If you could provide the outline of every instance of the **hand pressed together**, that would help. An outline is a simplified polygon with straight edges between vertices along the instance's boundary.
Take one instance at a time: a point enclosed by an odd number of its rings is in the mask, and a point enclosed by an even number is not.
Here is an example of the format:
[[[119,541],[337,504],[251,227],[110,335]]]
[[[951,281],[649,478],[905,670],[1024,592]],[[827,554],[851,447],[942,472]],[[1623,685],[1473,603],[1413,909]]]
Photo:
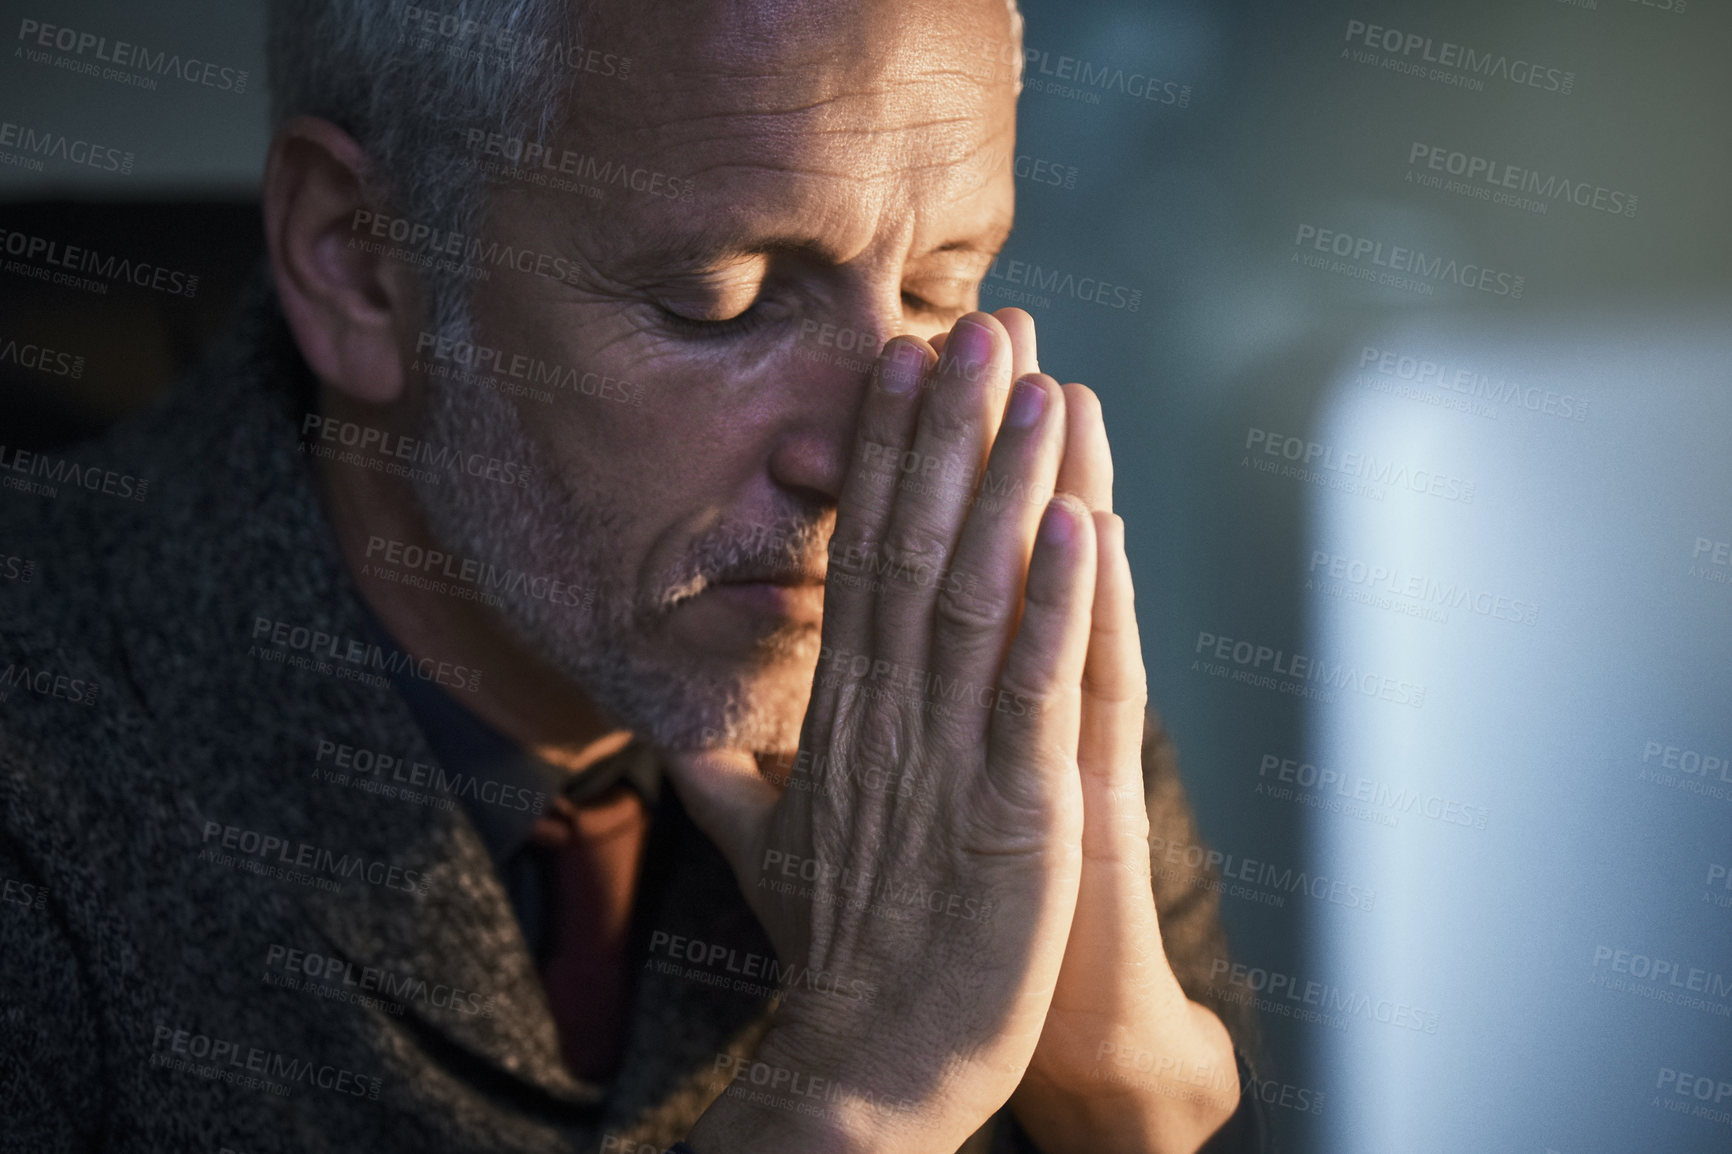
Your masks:
[[[1037,372],[1033,320],[1012,309],[970,314],[934,342],[899,336],[882,350],[862,413],[829,553],[820,659],[789,787],[771,785],[751,751],[676,753],[669,761],[675,784],[697,821],[727,854],[742,888],[786,965],[872,983],[872,1001],[846,1001],[794,987],[786,993],[755,1059],[831,1086],[818,1114],[778,1110],[725,1093],[697,1123],[689,1142],[700,1154],[820,1150],[950,1154],[1007,1101],[1042,1151],[1195,1151],[1231,1114],[1240,1093],[1230,1039],[1218,1018],[1184,996],[1163,951],[1152,888],[1141,757],[1146,691],[1122,521],[1111,511],[1112,465],[1098,402],[1090,390]],[[1151,1055],[1127,1072],[1104,1055]]]

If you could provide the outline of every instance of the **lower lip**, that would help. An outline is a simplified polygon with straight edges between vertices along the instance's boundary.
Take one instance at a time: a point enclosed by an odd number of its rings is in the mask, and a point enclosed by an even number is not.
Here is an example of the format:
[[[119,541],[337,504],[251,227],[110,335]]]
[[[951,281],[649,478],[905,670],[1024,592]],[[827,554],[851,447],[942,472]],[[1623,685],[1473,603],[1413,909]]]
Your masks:
[[[712,590],[730,603],[755,614],[786,619],[821,618],[824,587],[818,584],[789,585],[766,582],[736,582],[713,585]]]

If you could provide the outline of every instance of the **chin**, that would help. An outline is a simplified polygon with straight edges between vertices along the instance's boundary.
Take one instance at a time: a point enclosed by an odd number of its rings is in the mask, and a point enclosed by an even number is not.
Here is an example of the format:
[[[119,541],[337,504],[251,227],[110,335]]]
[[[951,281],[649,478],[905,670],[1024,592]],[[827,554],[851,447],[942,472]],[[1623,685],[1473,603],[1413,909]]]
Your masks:
[[[721,674],[715,683],[720,690],[694,710],[714,718],[698,747],[743,749],[762,754],[791,754],[798,749],[803,721],[810,700],[818,651],[817,631],[802,631],[796,640],[771,652],[757,654],[750,667]]]
[[[796,751],[817,663],[819,632],[814,628],[801,628],[765,637],[732,653],[717,653],[712,645],[695,651],[678,636],[661,635],[651,645],[615,637],[615,644],[577,649],[559,663],[573,683],[606,712],[649,743],[669,749],[744,749],[758,754]]]

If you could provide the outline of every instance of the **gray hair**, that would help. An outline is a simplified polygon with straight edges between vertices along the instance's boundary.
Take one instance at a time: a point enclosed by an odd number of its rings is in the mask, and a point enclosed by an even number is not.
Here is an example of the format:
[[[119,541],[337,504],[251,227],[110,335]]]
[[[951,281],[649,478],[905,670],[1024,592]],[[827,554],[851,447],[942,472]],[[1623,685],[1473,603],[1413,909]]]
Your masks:
[[[487,207],[487,180],[464,134],[477,127],[516,140],[547,145],[566,115],[575,70],[561,65],[578,46],[582,0],[448,0],[439,7],[406,4],[401,0],[267,0],[267,57],[273,130],[295,115],[319,116],[343,128],[357,141],[375,167],[366,174],[365,193],[394,214],[447,235],[478,236]],[[472,339],[468,295],[471,281],[448,263],[431,261],[421,267],[429,327],[452,340]],[[1017,49],[1022,43],[1023,19],[1015,0],[1005,0]],[[1017,51],[1013,66],[1017,92],[1022,88],[1022,55]],[[422,33],[430,16],[440,32]]]
[[[556,131],[567,105],[572,72],[558,63],[576,41],[577,15],[571,0],[449,0],[438,7],[405,4],[398,0],[268,0],[267,48],[273,129],[295,115],[321,116],[349,132],[376,167],[365,174],[364,192],[385,210],[446,234],[477,235],[485,219],[487,181],[464,134],[473,127],[544,145]],[[431,328],[456,336],[468,331],[468,281],[460,272],[431,263],[421,268]],[[426,17],[435,17],[437,32],[425,33]]]

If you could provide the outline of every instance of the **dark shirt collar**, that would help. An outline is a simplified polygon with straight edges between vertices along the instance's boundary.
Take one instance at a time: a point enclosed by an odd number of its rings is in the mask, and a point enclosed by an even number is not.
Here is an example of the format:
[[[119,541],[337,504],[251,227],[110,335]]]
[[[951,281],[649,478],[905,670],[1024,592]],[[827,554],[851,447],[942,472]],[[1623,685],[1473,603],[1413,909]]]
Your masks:
[[[493,728],[441,687],[408,673],[411,661],[387,661],[396,692],[404,699],[441,767],[459,783],[455,793],[498,867],[502,868],[524,847],[534,822],[547,810],[552,797],[562,794],[580,805],[623,779],[652,805],[660,785],[660,761],[643,741],[635,738],[621,750],[576,774],[537,756]],[[400,650],[384,626],[360,598],[368,627],[379,645],[393,655]]]

